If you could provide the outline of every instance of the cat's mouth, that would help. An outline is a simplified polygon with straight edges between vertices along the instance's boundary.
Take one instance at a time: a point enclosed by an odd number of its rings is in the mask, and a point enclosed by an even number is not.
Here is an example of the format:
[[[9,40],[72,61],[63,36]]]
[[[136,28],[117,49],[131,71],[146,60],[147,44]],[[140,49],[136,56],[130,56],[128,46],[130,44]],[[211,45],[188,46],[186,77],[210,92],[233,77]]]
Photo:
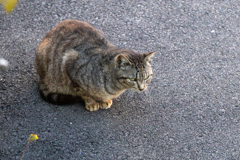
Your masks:
[[[132,88],[131,87],[131,91],[136,92],[142,92],[146,90],[146,86],[144,89]]]

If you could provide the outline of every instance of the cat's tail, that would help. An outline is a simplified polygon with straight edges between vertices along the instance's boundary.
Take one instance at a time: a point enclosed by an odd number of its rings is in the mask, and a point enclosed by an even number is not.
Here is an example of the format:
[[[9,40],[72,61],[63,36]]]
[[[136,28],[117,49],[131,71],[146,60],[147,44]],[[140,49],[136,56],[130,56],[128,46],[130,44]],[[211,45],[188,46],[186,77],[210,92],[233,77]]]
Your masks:
[[[2,58],[0,58],[0,70],[5,68],[8,67],[9,62],[6,60]]]
[[[39,89],[41,97],[46,101],[51,103],[53,104],[60,105],[64,105],[77,103],[81,101],[82,100],[81,97],[76,96],[68,95],[53,93],[48,93],[47,95],[43,95],[45,94],[40,90]]]

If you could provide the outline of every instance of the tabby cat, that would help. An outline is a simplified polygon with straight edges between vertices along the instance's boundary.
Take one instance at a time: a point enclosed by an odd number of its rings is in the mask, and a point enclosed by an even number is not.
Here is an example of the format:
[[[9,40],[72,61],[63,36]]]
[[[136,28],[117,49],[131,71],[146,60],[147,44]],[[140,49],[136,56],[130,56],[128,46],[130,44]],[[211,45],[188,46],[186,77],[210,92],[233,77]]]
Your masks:
[[[39,46],[37,51],[35,63],[36,70],[40,77],[39,86],[40,92],[44,99],[50,102],[58,104],[72,102],[76,102],[81,99],[84,100],[86,109],[90,111],[95,111],[99,109],[107,109],[111,107],[113,99],[117,97],[127,89],[138,92],[139,91],[144,91],[151,80],[153,75],[151,64],[152,58],[155,52],[140,54],[134,51],[125,49],[121,49],[115,46],[108,41],[101,32],[94,28],[86,22],[75,20],[65,20],[60,23],[47,34]]]

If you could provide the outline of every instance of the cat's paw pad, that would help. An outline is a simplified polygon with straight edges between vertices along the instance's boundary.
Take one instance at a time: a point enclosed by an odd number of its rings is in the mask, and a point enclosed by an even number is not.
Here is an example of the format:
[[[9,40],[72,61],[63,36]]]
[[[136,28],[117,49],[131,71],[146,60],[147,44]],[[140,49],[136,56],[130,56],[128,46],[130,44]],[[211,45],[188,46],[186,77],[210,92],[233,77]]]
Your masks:
[[[112,100],[107,100],[109,101],[104,101],[100,103],[100,109],[109,109],[110,108],[112,104]]]
[[[99,103],[91,103],[93,104],[89,104],[84,107],[89,111],[97,111],[99,108]]]

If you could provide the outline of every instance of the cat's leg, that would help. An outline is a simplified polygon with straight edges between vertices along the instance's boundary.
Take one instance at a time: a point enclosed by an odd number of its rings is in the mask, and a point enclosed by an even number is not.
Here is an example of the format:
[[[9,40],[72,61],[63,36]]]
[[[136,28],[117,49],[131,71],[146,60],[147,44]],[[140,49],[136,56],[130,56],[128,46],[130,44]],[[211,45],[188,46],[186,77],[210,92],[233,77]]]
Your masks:
[[[96,102],[96,101],[89,97],[82,97],[82,98],[85,102],[85,108],[89,111],[97,111],[99,108],[99,103]]]
[[[110,108],[112,104],[112,100],[105,100],[107,101],[102,101],[100,104],[100,109],[109,109]]]

